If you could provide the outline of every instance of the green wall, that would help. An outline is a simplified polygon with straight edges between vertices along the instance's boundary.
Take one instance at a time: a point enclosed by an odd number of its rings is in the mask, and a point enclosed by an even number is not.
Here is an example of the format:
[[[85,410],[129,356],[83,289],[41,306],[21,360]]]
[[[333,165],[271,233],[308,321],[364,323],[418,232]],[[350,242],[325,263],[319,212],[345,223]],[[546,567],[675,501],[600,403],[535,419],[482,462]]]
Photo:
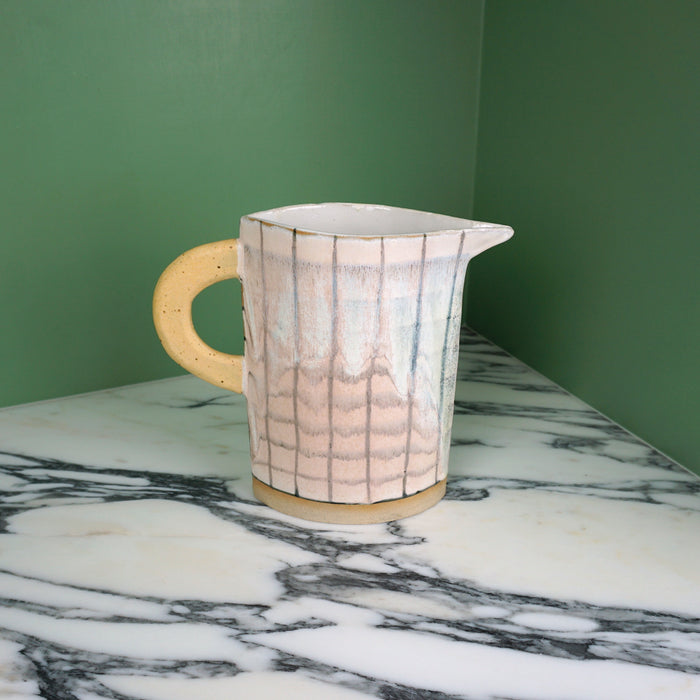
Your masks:
[[[137,0],[4,0],[0,5],[0,278],[0,406],[173,375],[181,371],[164,353],[151,326],[150,298],[158,274],[179,252],[204,242],[235,236],[240,216],[264,208],[311,201],[365,201],[410,206],[459,215],[471,214],[483,1],[446,2],[349,0]],[[195,305],[195,317],[203,337],[221,350],[240,351],[242,330],[237,283],[231,281],[205,292]]]
[[[488,0],[486,4],[474,216],[509,223],[517,232],[512,241],[471,263],[468,318],[470,324],[552,379],[687,466],[700,472],[698,421],[700,414],[700,290],[698,270],[700,255],[700,93],[698,78],[700,59],[700,3],[692,1],[596,1]]]
[[[470,263],[468,320],[472,325],[551,378],[691,468],[700,469],[697,434],[700,394],[698,283],[699,94],[697,79],[700,3],[669,0],[486,0],[467,1],[347,0],[111,0],[4,0],[0,5],[0,319],[0,406],[173,375],[181,371],[163,352],[151,326],[150,297],[159,272],[181,251],[203,242],[236,235],[239,217],[249,212],[283,204],[327,200],[370,201],[414,207],[512,224],[517,236]],[[198,329],[212,345],[234,353],[242,350],[238,287],[233,281],[208,290],[194,304]]]

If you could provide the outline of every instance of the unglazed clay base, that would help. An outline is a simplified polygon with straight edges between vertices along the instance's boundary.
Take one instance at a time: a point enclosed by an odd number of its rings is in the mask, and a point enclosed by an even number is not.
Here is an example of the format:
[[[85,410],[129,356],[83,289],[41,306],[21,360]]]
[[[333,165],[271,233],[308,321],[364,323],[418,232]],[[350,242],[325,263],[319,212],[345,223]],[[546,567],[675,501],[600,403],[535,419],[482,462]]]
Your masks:
[[[283,513],[311,521],[340,524],[363,524],[380,523],[405,518],[423,511],[431,507],[441,500],[445,493],[446,479],[441,481],[425,490],[404,498],[369,504],[346,504],[322,502],[299,497],[274,489],[253,477],[253,490],[255,497],[263,503]]]

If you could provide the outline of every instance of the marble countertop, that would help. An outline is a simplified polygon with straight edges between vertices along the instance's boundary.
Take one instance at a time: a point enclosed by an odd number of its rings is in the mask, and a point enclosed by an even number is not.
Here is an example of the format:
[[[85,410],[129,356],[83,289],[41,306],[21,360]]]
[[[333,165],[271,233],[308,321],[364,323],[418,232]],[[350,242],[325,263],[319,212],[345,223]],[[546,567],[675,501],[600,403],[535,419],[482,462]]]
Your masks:
[[[511,699],[700,698],[700,479],[474,333],[464,331],[447,495],[437,506],[413,518],[381,525],[335,526],[299,521],[258,504],[251,495],[245,401],[190,376],[0,410],[0,480],[3,528],[0,539],[0,696],[4,698],[190,700],[284,697],[318,700],[490,698]]]

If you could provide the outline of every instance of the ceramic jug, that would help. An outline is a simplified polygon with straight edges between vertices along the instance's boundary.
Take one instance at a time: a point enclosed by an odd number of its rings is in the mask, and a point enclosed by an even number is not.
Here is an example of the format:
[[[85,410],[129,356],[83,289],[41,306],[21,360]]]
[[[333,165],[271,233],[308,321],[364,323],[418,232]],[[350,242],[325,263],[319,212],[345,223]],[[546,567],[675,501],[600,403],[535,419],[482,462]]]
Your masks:
[[[346,523],[382,522],[407,517],[434,505],[444,496],[449,454],[464,280],[468,259],[512,236],[512,228],[407,209],[375,205],[331,203],[287,206],[242,217],[239,238],[206,244],[182,254],[161,276],[154,295],[154,323],[165,349],[182,367],[214,385],[246,395],[254,494],[259,500],[284,513],[311,520]],[[200,291],[217,281],[237,277],[242,281],[244,356],[227,355],[208,346],[196,334],[191,320],[191,302]]]

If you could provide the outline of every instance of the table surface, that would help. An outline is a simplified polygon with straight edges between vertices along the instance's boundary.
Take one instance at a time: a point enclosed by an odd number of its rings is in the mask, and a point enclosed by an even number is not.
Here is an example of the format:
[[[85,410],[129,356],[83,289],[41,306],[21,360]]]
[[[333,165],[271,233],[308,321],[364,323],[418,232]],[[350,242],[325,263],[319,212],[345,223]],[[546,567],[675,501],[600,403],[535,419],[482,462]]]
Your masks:
[[[0,410],[0,479],[3,529],[0,542],[0,696],[10,698],[192,700],[281,697],[314,700],[489,698],[700,698],[700,479],[471,331],[463,332],[447,495],[437,506],[415,517],[382,525],[336,526],[304,522],[278,513],[254,501],[250,480],[245,400],[189,376]]]

